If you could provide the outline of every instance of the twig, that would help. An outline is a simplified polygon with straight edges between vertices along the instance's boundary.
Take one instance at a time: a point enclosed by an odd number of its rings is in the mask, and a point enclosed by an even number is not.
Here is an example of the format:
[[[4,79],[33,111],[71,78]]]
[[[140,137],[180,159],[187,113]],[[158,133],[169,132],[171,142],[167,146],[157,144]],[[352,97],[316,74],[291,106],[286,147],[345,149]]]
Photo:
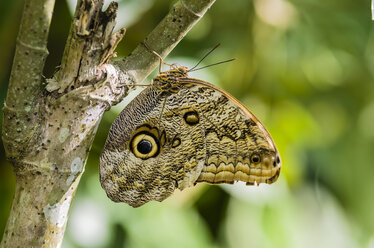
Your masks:
[[[164,59],[172,50],[184,37],[188,32],[202,17],[215,1],[216,0],[180,0],[175,4],[167,15],[150,34],[146,37],[145,41],[148,46],[162,56]],[[158,58],[147,50],[141,43],[133,52],[122,61],[118,61],[113,64],[119,67],[121,71],[127,72],[130,77],[131,83],[139,83],[145,79],[157,66],[159,62]]]

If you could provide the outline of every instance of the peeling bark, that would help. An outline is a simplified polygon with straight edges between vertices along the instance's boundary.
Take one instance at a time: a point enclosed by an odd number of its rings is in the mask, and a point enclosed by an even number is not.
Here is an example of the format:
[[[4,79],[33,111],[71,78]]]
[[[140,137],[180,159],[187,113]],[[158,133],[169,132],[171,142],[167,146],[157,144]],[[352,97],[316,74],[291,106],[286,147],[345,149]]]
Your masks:
[[[16,177],[16,189],[11,211],[0,247],[57,247],[61,245],[71,203],[87,160],[87,156],[103,113],[127,95],[129,89],[128,84],[139,83],[158,65],[158,58],[148,51],[141,45],[122,61],[112,63],[108,60],[113,55],[114,49],[125,33],[124,28],[113,34],[118,3],[111,3],[106,11],[102,11],[103,0],[79,0],[73,20],[61,64],[61,69],[50,79],[43,83],[42,73],[47,53],[46,44],[54,0],[26,0],[22,21],[18,37],[15,57],[7,96],[3,112],[4,118],[2,136],[7,157],[12,163]],[[167,55],[216,0],[179,0],[164,19],[145,40],[147,44],[163,56]]]

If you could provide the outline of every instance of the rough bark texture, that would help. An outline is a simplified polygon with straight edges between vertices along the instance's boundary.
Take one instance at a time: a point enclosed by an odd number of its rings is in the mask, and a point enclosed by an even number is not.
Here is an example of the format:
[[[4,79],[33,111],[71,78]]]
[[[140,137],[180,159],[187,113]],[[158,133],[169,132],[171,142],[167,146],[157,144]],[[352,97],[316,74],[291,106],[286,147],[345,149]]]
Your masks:
[[[148,51],[141,45],[122,61],[112,63],[108,61],[118,43],[124,35],[124,29],[112,34],[117,12],[117,4],[112,2],[106,11],[102,12],[103,0],[79,0],[61,64],[61,69],[50,79],[43,81],[42,73],[46,57],[48,53],[46,46],[49,27],[54,4],[54,0],[26,0],[20,29],[7,97],[4,108],[4,118],[2,136],[7,156],[13,165],[16,176],[16,189],[11,211],[0,247],[57,247],[61,245],[71,203],[85,165],[87,156],[103,113],[126,96],[129,88],[125,84],[139,83],[158,65],[158,58]],[[165,18],[145,40],[149,46],[163,56],[167,55],[216,0],[179,0]]]

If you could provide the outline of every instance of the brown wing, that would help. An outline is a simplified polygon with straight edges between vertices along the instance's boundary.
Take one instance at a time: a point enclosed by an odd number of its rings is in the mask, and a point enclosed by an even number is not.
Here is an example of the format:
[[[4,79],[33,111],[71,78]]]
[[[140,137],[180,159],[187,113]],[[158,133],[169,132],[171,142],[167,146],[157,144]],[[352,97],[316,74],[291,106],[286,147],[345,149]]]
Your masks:
[[[219,183],[231,183],[235,181],[243,181],[251,184],[264,182],[269,183],[273,182],[277,179],[280,169],[280,163],[276,148],[269,134],[260,122],[241,104],[234,98],[211,84],[199,80],[186,78],[178,82],[173,81],[170,88],[168,83],[156,85],[149,87],[139,94],[121,113],[114,122],[110,130],[108,138],[100,159],[100,181],[107,194],[112,200],[125,202],[132,206],[137,207],[151,200],[161,201],[168,197],[176,188],[183,189],[193,185],[198,182]]]
[[[152,86],[141,92],[121,113],[113,123],[106,143],[100,159],[100,181],[109,198],[117,202],[125,202],[134,207],[140,206],[151,200],[162,201],[173,193],[176,188],[183,189],[194,185],[203,167],[205,159],[204,131],[200,124],[195,118],[196,110],[190,105],[194,105],[192,94],[185,88],[171,94]]]
[[[206,154],[207,154],[203,169],[197,181],[198,182],[206,182],[215,184],[220,183],[232,183],[236,181],[243,181],[250,185],[262,183],[272,183],[278,178],[281,166],[278,152],[274,143],[269,133],[262,124],[248,109],[232,96],[211,84],[197,79],[186,78],[181,82],[195,97],[205,132]]]

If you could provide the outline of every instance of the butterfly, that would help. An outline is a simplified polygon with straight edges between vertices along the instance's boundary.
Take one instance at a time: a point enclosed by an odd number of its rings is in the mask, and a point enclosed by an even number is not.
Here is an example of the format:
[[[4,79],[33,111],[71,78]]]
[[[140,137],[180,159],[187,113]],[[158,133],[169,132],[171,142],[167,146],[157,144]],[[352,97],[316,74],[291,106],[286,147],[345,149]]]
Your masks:
[[[168,197],[177,189],[182,190],[202,182],[213,184],[227,183],[231,184],[237,181],[242,181],[249,185],[264,183],[270,184],[276,181],[280,174],[281,162],[277,149],[269,133],[258,119],[242,104],[231,95],[210,83],[189,77],[187,67],[170,65],[171,69],[160,73],[153,79],[152,83],[127,105],[112,124],[107,140],[100,158],[100,181],[109,198],[116,202],[124,202],[133,207],[138,207],[152,200],[162,201]]]

